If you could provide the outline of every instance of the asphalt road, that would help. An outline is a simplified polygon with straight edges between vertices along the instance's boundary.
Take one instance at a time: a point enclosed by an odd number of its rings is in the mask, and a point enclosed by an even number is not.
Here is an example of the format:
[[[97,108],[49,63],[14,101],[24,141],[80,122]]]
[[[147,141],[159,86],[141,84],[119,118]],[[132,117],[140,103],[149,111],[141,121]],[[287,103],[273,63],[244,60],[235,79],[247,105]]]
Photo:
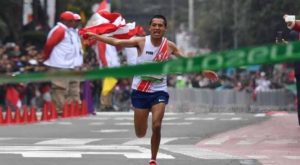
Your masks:
[[[150,127],[145,138],[139,139],[135,137],[133,126],[133,112],[125,112],[123,113],[99,113],[95,116],[72,119],[62,119],[54,121],[27,125],[0,126],[0,164],[7,165],[95,165],[115,165],[119,164],[134,165],[147,165],[150,157]],[[241,155],[218,151],[208,148],[212,146],[217,148],[225,143],[232,144],[242,143],[246,139],[241,139],[237,142],[231,143],[232,139],[226,136],[216,139],[215,136],[232,130],[238,130],[246,126],[251,126],[260,124],[270,120],[269,116],[262,114],[209,113],[205,114],[183,113],[167,113],[164,119],[163,125],[161,147],[158,157],[158,165],[260,165],[259,156],[251,154]]]

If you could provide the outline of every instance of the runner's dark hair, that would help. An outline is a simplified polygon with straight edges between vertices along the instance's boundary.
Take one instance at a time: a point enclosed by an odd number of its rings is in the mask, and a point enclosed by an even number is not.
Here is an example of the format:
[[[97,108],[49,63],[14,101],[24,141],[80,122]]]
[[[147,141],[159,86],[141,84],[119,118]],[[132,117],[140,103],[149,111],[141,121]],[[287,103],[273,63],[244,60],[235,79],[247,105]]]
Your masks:
[[[165,27],[167,27],[167,21],[165,17],[166,16],[160,15],[154,15],[150,20],[149,25],[153,24],[152,23],[153,19],[158,18],[158,19],[162,19],[164,22]]]

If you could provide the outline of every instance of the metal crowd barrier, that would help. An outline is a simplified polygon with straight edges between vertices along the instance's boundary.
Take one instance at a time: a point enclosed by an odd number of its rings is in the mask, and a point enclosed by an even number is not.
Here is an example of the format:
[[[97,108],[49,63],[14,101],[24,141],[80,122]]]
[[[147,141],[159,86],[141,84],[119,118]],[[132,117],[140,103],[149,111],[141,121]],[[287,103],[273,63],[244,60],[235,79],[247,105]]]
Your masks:
[[[287,90],[283,89],[272,90],[264,92],[257,92],[254,100],[253,93],[244,91],[236,91],[231,89],[219,91],[208,89],[199,89],[191,88],[181,89],[169,88],[170,99],[169,104],[167,107],[167,111],[172,112],[197,112],[201,113],[206,112],[254,112],[252,113],[281,110],[291,111],[295,110],[295,97],[293,93]]]

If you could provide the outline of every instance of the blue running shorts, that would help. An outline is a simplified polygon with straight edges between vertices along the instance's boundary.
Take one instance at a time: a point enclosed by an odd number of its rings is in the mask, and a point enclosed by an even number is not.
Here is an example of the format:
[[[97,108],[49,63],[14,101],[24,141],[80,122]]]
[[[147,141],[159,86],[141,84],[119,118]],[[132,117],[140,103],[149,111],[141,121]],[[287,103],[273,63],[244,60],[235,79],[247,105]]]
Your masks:
[[[156,92],[152,93],[141,92],[136,90],[132,90],[131,95],[131,101],[134,108],[145,109],[149,109],[154,105],[161,103],[169,104],[168,103],[169,99],[169,95],[167,92],[161,91]]]

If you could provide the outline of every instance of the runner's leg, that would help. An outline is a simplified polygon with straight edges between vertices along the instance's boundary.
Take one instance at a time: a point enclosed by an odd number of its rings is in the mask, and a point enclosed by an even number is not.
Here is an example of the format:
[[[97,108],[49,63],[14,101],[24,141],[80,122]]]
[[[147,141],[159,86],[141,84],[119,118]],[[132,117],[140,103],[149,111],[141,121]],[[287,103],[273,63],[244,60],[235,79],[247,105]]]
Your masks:
[[[159,148],[161,137],[161,129],[163,117],[164,117],[165,109],[166,106],[165,103],[158,103],[160,104],[153,105],[151,110],[152,112],[152,129],[151,146],[151,151],[152,155],[151,158],[152,160],[156,160],[157,155]]]
[[[141,109],[135,108],[134,113],[134,118],[135,132],[137,137],[141,138],[145,136],[146,135],[148,122],[149,110],[147,109]]]

